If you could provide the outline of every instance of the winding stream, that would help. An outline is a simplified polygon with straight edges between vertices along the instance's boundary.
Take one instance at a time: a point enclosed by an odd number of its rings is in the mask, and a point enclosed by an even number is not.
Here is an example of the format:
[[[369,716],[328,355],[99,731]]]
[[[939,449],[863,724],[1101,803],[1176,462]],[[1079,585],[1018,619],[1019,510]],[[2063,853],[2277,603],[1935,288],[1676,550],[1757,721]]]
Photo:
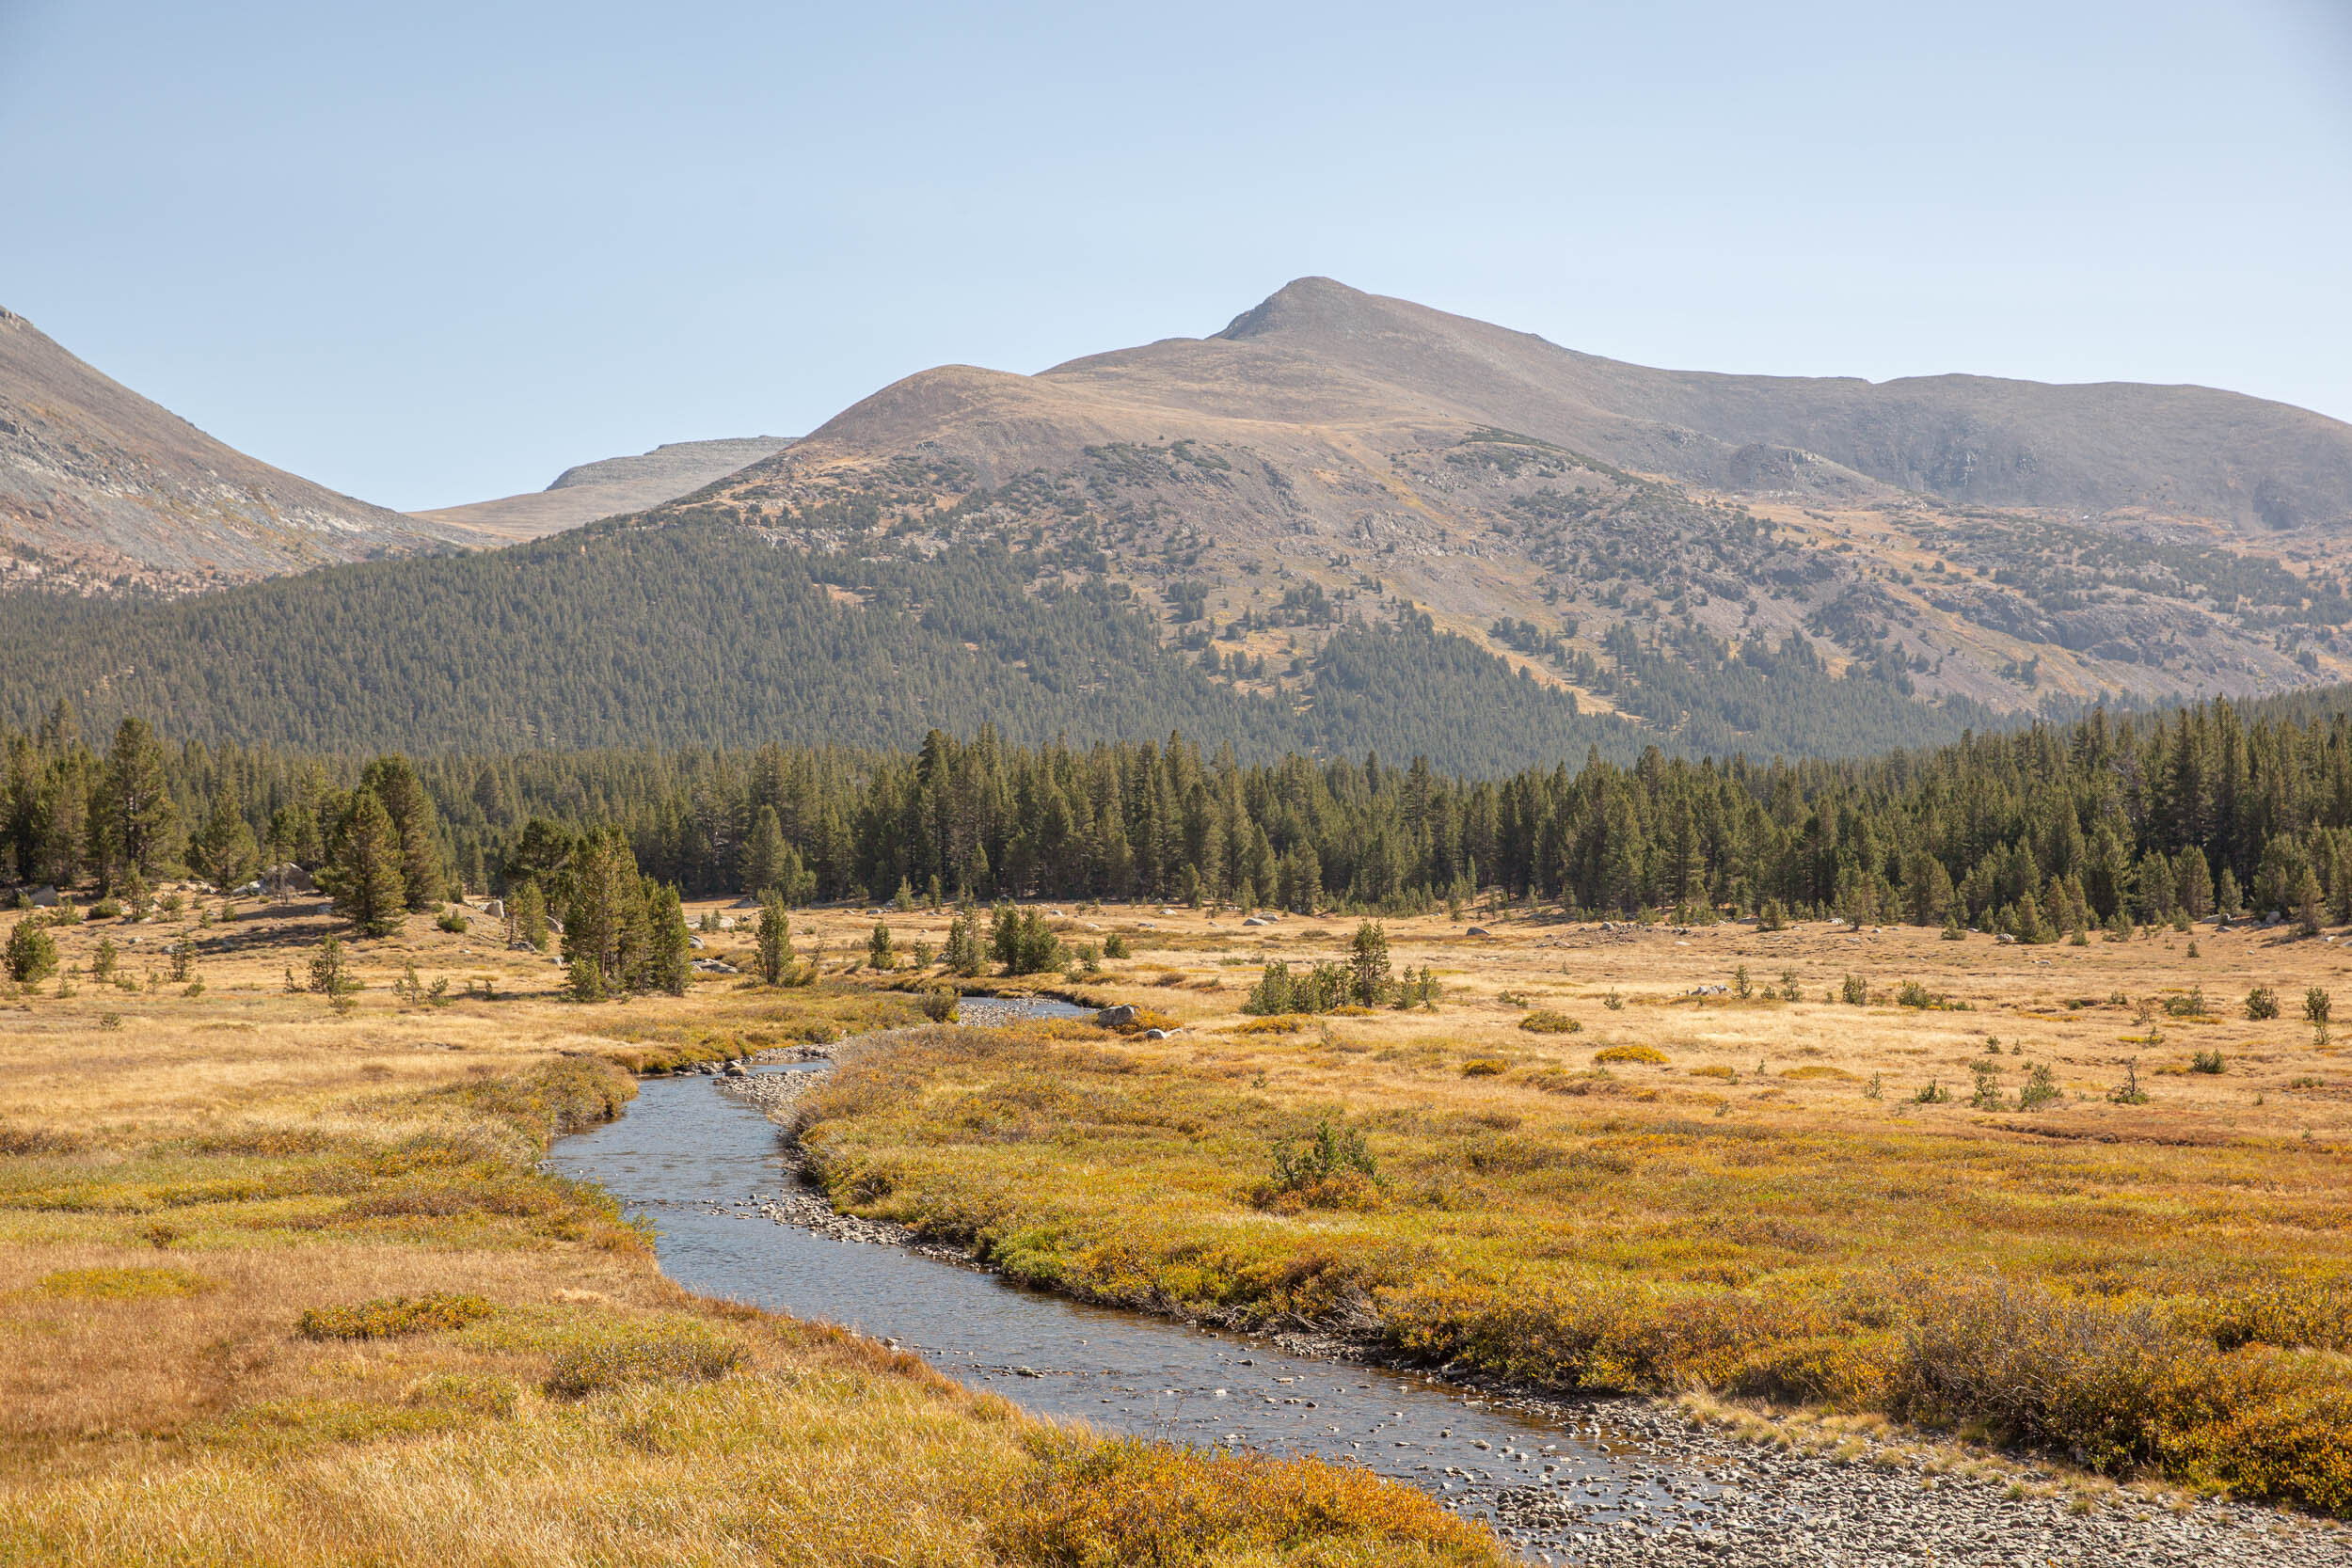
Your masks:
[[[564,1174],[599,1183],[654,1224],[661,1267],[685,1287],[849,1326],[915,1351],[943,1371],[1049,1417],[1081,1419],[1116,1433],[1351,1462],[1425,1489],[1463,1514],[1487,1521],[1534,1562],[1683,1568],[1734,1561],[1877,1568],[1893,1561],[1972,1568],[2053,1563],[2077,1568],[2336,1568],[2352,1561],[2352,1531],[2246,1506],[2206,1501],[2186,1512],[2132,1507],[2078,1512],[2055,1494],[2022,1497],[2001,1474],[1937,1475],[1883,1452],[1865,1463],[1751,1444],[1694,1429],[1637,1401],[1563,1405],[1486,1396],[1416,1376],[1287,1352],[1267,1340],[1078,1304],[1020,1287],[976,1267],[892,1245],[842,1241],[761,1213],[757,1200],[838,1230],[841,1222],[799,1193],[776,1129],[755,1105],[702,1076],[650,1080],[617,1122],[558,1141],[548,1164]],[[1075,1011],[1060,1004],[965,1001],[967,1022]],[[825,1063],[758,1068],[756,1075],[824,1070]]]
[[[839,1242],[760,1216],[752,1204],[790,1183],[772,1124],[707,1077],[648,1080],[620,1120],[559,1141],[548,1164],[566,1176],[598,1182],[655,1225],[661,1268],[685,1287],[852,1328],[909,1348],[969,1386],[998,1391],[1034,1411],[1124,1433],[1348,1461],[1426,1488],[1464,1513],[1500,1524],[1538,1561],[1570,1548],[1574,1536],[1634,1521],[1650,1530],[1698,1518],[1707,1488],[1692,1472],[1534,1411],[1394,1371],[1291,1354],[1267,1341],[1076,1303],[1014,1285],[991,1273],[890,1246]],[[1529,1528],[1511,1498],[1542,1490],[1575,1515],[1575,1528]],[[814,1062],[756,1069],[757,1073],[822,1070]]]

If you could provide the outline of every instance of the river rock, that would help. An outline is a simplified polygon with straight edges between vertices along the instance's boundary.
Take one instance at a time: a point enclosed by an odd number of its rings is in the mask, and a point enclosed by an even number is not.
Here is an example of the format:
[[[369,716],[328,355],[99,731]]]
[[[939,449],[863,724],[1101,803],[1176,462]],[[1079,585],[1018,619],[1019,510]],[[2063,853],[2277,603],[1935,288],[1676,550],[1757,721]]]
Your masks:
[[[1135,1005],[1118,1005],[1099,1010],[1094,1022],[1103,1027],[1113,1028],[1134,1024],[1139,1021],[1140,1011]]]

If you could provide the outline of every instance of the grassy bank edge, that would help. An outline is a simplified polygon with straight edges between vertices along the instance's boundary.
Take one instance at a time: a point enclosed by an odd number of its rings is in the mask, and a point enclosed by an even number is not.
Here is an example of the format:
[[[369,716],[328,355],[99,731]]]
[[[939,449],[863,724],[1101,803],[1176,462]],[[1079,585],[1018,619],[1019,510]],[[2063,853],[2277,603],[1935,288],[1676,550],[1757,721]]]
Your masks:
[[[1103,1305],[1248,1330],[1298,1329],[1328,1336],[1377,1359],[1487,1377],[1542,1395],[1643,1395],[1683,1402],[1721,1423],[1736,1409],[1817,1429],[1822,1418],[1875,1417],[1922,1437],[1960,1440],[2089,1478],[2144,1480],[2340,1518],[2352,1517],[2352,1380],[2342,1376],[2343,1354],[2259,1342],[2275,1324],[2173,1323],[2142,1305],[2077,1301],[1993,1274],[1917,1273],[1889,1280],[1875,1299],[1823,1302],[1724,1292],[1721,1312],[1642,1300],[1636,1290],[1612,1295],[1560,1293],[1521,1282],[1461,1278],[1435,1255],[1337,1256],[1309,1229],[1273,1259],[1225,1259],[1199,1233],[1146,1242],[1147,1227],[1101,1235],[1001,1185],[927,1190],[902,1165],[834,1135],[868,1114],[879,1097],[906,1106],[932,1085],[890,1070],[925,1047],[920,1036],[892,1040],[893,1058],[851,1052],[833,1084],[803,1103],[794,1125],[806,1135],[813,1176],[839,1210],[905,1223],[1026,1284]],[[987,1032],[1046,1058],[1118,1043],[1087,1025],[1058,1022]],[[2243,1305],[2249,1319],[2343,1307],[2284,1292]],[[1066,1123],[1056,1146],[1073,1164],[1104,1157]],[[930,1125],[923,1135],[954,1140],[957,1129]]]

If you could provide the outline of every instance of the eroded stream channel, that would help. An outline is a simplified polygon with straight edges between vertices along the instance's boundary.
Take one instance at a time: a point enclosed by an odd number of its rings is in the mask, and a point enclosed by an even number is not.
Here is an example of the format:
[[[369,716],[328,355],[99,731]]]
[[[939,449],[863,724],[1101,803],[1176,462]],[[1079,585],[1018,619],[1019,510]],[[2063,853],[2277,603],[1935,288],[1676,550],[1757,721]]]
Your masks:
[[[939,1370],[1041,1413],[1126,1433],[1352,1462],[1431,1491],[1462,1513],[1492,1523],[1534,1562],[1875,1561],[2140,1563],[2341,1561],[2342,1534],[2265,1529],[2253,1511],[2199,1509],[2197,1518],[2081,1521],[2049,1502],[2003,1498],[1994,1483],[1964,1483],[1774,1452],[1679,1431],[1679,1422],[1630,1401],[1560,1406],[1486,1394],[1395,1371],[1290,1353],[1273,1342],[1073,1302],[1021,1287],[976,1267],[897,1246],[843,1241],[771,1217],[799,1186],[775,1128],[754,1103],[702,1076],[649,1080],[620,1120],[559,1141],[548,1164],[565,1175],[599,1183],[654,1224],[661,1268],[685,1287],[856,1329],[914,1350]],[[820,1061],[755,1069],[759,1076],[824,1070]]]

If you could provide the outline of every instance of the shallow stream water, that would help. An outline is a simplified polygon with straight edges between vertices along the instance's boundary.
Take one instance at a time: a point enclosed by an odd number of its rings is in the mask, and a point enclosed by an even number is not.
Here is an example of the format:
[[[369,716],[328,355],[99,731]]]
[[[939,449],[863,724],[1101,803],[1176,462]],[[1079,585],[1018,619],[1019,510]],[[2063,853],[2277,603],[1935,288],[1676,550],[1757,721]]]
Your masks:
[[[687,1288],[845,1325],[914,1350],[941,1370],[1049,1416],[1086,1420],[1111,1432],[1353,1462],[1428,1489],[1465,1513],[1492,1520],[1502,1494],[1544,1488],[1577,1505],[1578,1528],[1516,1537],[1540,1561],[1581,1533],[1634,1520],[1650,1530],[1699,1518],[1708,1488],[1695,1475],[1581,1427],[1408,1374],[1288,1354],[1264,1340],[1064,1300],[1015,1285],[985,1271],[892,1246],[839,1242],[761,1216],[752,1205],[794,1181],[780,1156],[779,1132],[761,1113],[703,1077],[649,1080],[620,1120],[559,1141],[549,1164],[565,1175],[597,1182],[654,1223],[662,1269]],[[760,1073],[823,1070],[823,1062],[756,1069]]]

